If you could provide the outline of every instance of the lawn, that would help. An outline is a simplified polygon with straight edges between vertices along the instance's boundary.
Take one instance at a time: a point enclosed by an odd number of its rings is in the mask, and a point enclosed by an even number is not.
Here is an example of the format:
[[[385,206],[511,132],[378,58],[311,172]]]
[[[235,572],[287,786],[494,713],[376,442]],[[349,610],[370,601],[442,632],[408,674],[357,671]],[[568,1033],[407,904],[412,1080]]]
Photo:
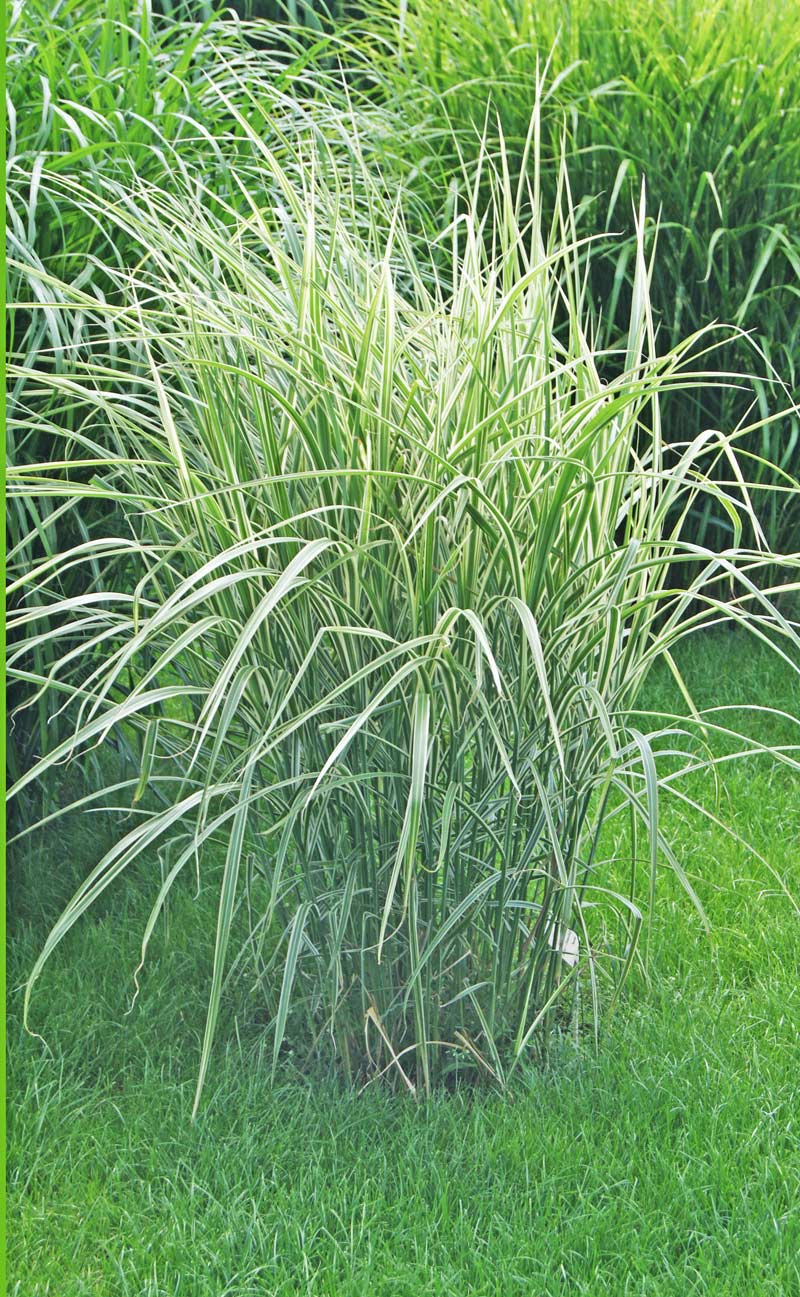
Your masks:
[[[126,1017],[155,860],[148,860],[114,898],[83,917],[54,954],[34,995],[32,1025],[46,1037],[48,1049],[21,1031],[19,991],[13,992],[10,1031],[9,1292],[17,1297],[100,1295],[213,1297],[301,1293],[348,1297],[673,1294],[789,1297],[800,1290],[800,1137],[797,1076],[800,1053],[800,951],[798,915],[766,866],[800,894],[800,801],[796,774],[766,758],[721,766],[726,817],[763,854],[763,864],[697,813],[665,806],[664,815],[712,925],[709,937],[668,869],[658,883],[648,980],[635,970],[594,1055],[590,1034],[564,1039],[544,1069],[529,1068],[507,1094],[466,1088],[456,1095],[438,1090],[419,1103],[374,1084],[360,1095],[284,1068],[270,1087],[271,1040],[234,989],[224,1007],[202,1108],[190,1123],[214,931],[193,920],[191,881],[171,899],[167,929],[158,933],[136,1008]],[[104,832],[82,818],[20,846],[13,861],[9,987],[21,984],[72,887],[94,861]],[[699,705],[739,704],[746,698],[800,716],[797,676],[741,632],[718,631],[684,645],[680,665]],[[770,742],[797,742],[793,721],[736,712],[737,726]],[[682,710],[681,698],[665,673],[650,678],[644,705],[667,712]],[[712,806],[714,785],[706,773],[692,791]]]

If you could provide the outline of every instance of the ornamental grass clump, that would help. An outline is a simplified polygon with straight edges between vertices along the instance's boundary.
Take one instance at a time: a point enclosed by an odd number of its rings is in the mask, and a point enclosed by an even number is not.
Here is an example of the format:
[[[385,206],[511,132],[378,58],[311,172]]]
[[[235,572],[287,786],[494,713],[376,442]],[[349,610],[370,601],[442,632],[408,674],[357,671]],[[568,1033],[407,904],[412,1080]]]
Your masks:
[[[354,164],[352,182],[309,147],[291,168],[261,143],[266,199],[220,217],[199,186],[109,193],[102,218],[142,248],[140,264],[115,276],[116,307],[75,299],[95,343],[62,367],[36,375],[37,410],[46,399],[54,436],[75,401],[88,412],[53,461],[15,469],[11,488],[25,501],[115,498],[125,525],[18,572],[19,623],[29,647],[45,640],[52,667],[38,678],[20,648],[11,667],[69,721],[71,732],[16,783],[15,796],[98,745],[118,743],[137,763],[105,790],[91,789],[76,808],[107,806],[119,835],[54,925],[30,978],[27,1000],[50,955],[75,922],[137,859],[145,870],[169,841],[168,868],[156,868],[141,963],[171,889],[187,874],[219,886],[214,962],[195,1107],[204,1083],[228,978],[241,974],[271,1032],[273,1073],[289,1048],[295,1061],[332,1066],[358,1084],[382,1076],[417,1094],[458,1072],[503,1085],[575,1023],[578,986],[597,1025],[637,957],[659,866],[669,867],[693,890],[662,829],[661,798],[681,793],[679,773],[711,763],[703,740],[726,726],[723,712],[655,725],[634,711],[647,672],[683,637],[726,617],[747,627],[797,665],[798,634],[758,579],[771,565],[735,455],[738,433],[694,431],[681,455],[664,460],[658,396],[679,383],[686,345],[656,354],[640,213],[632,307],[618,378],[602,380],[584,295],[585,263],[563,174],[552,223],[541,212],[534,121],[525,184],[514,189],[502,167],[490,173],[496,245],[488,250],[477,200],[459,203],[435,257],[422,259],[379,180]],[[710,492],[730,517],[734,544],[716,554],[681,539],[685,517]],[[622,813],[634,824],[634,861],[610,862],[598,848],[604,823]],[[64,573],[82,573],[81,597],[60,595]],[[92,192],[66,179],[75,204],[96,205]],[[709,476],[718,458],[728,465],[726,486]]]

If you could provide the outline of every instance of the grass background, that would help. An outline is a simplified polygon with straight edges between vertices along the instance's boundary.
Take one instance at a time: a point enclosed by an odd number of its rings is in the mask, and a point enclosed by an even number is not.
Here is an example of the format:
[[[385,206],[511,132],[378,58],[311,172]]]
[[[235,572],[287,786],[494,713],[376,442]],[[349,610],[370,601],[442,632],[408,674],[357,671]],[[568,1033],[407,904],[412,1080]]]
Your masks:
[[[187,889],[172,902],[168,929],[159,931],[136,1008],[128,1017],[138,940],[158,861],[146,862],[135,883],[84,918],[55,954],[34,1000],[34,1022],[50,1049],[21,1032],[18,991],[50,922],[95,853],[103,829],[75,821],[18,849],[12,864],[9,1199],[9,1292],[16,1297],[120,1293],[137,1297],[328,1294],[332,1297],[491,1294],[694,1294],[790,1296],[800,1288],[800,1134],[797,1105],[797,1060],[800,1049],[800,952],[797,915],[764,868],[708,823],[674,808],[664,812],[713,925],[709,939],[674,878],[665,870],[657,900],[649,984],[636,974],[595,1058],[587,1042],[565,1047],[548,1071],[530,1072],[511,1097],[465,1092],[416,1104],[373,1087],[360,1097],[298,1078],[269,1089],[269,1041],[232,992],[225,1006],[206,1101],[195,1123],[189,1120],[212,950],[187,941],[202,925],[181,921],[181,907],[214,902]],[[734,821],[796,892],[800,886],[800,817],[795,776],[769,762],[751,758],[725,769],[723,796]],[[800,698],[792,674],[738,632],[717,632],[684,647],[680,663],[699,704],[737,703],[751,697],[799,716]],[[647,704],[668,711],[683,710],[670,681],[659,674],[648,688]],[[791,726],[770,717],[764,739],[791,741]],[[693,789],[710,804],[714,790],[706,776]],[[753,715],[736,714],[740,728],[755,733]]]

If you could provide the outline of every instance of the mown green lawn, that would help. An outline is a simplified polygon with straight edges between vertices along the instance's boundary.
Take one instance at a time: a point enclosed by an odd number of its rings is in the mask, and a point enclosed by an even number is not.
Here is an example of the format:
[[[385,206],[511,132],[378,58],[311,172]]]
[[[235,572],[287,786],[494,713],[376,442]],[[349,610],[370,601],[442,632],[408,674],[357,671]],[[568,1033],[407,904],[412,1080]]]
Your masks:
[[[267,1083],[271,1044],[231,1001],[199,1119],[189,1122],[210,960],[212,897],[195,902],[189,889],[172,905],[168,933],[158,937],[134,1011],[126,1016],[148,895],[143,876],[124,885],[75,929],[55,954],[37,989],[32,1020],[49,1047],[21,1032],[19,986],[57,909],[95,858],[102,829],[71,822],[19,851],[12,863],[9,1062],[9,1291],[14,1297],[100,1295],[191,1297],[307,1293],[343,1297],[707,1294],[711,1297],[791,1297],[800,1292],[800,918],[763,864],[693,813],[665,808],[665,819],[714,926],[710,939],[674,880],[666,874],[658,892],[649,983],[635,974],[594,1058],[588,1040],[565,1048],[547,1073],[531,1074],[514,1094],[441,1095],[421,1105],[373,1087],[360,1097],[285,1072],[275,1090]],[[796,775],[751,757],[725,769],[725,813],[800,896],[800,791]],[[800,716],[797,676],[730,631],[691,645],[680,661],[700,703],[755,701]],[[661,677],[649,689],[650,706],[676,709],[676,691]],[[797,727],[769,720],[769,737],[797,742]],[[758,735],[763,721],[738,714],[739,725]],[[711,803],[714,791],[707,778],[693,789]]]

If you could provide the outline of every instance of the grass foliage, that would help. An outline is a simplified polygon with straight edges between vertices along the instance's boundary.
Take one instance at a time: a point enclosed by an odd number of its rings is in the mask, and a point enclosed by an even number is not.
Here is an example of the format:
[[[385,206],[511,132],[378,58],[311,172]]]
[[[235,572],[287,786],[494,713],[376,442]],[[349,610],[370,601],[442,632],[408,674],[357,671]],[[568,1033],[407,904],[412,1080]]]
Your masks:
[[[721,325],[717,365],[739,380],[676,398],[665,410],[665,436],[683,445],[688,423],[731,428],[756,401],[762,415],[787,403],[780,385],[798,402],[800,239],[798,220],[800,155],[800,11],[795,0],[777,9],[740,0],[692,4],[676,0],[561,0],[545,6],[526,0],[489,4],[484,0],[409,4],[378,9],[375,28],[396,33],[398,54],[376,55],[388,85],[387,98],[402,98],[410,129],[405,143],[436,211],[448,186],[475,157],[475,140],[486,132],[498,148],[502,137],[512,177],[524,170],[525,144],[538,78],[544,74],[543,145],[548,201],[552,198],[564,149],[582,233],[603,240],[603,252],[593,260],[591,292],[609,343],[626,330],[638,241],[630,205],[646,177],[651,221],[647,238],[657,245],[651,295],[662,348],[668,348],[715,320]],[[773,493],[770,485],[792,486],[800,475],[800,424],[795,410],[746,440],[750,478],[760,484],[759,513],[775,548],[790,546],[800,527],[796,490]],[[692,520],[699,543],[723,545],[731,535],[726,517],[706,499]]]
[[[117,276],[132,270],[143,256],[140,238],[119,222],[106,222],[104,206],[144,183],[202,191],[220,219],[248,208],[242,191],[264,200],[264,175],[251,141],[257,136],[279,152],[283,138],[297,139],[310,133],[341,135],[346,115],[358,112],[320,53],[310,72],[302,32],[272,26],[268,46],[255,45],[242,26],[210,11],[200,23],[191,7],[179,6],[166,18],[149,6],[99,5],[85,0],[54,6],[35,1],[12,9],[7,32],[8,133],[6,286],[10,353],[22,364],[7,390],[7,455],[9,464],[45,462],[69,453],[59,433],[80,429],[90,413],[74,395],[58,409],[59,430],[54,429],[51,410],[29,373],[66,373],[99,346],[93,307],[112,317],[118,303]],[[108,522],[115,506],[78,494],[75,500],[8,501],[9,563],[19,571],[89,538],[93,531],[122,525]],[[10,771],[14,779],[53,741],[59,722],[41,702],[34,713],[18,713],[9,747]],[[106,358],[112,368],[130,345],[115,334]],[[40,645],[32,645],[32,666],[39,674],[47,668]],[[63,572],[63,591],[77,597],[81,586]],[[64,467],[69,480],[81,482],[81,466]],[[378,136],[380,115],[376,111],[369,134]],[[12,684],[12,708],[22,699]],[[66,309],[80,300],[84,311]]]
[[[723,615],[783,641],[795,661],[798,634],[754,582],[769,563],[734,455],[735,439],[700,432],[675,466],[664,461],[657,395],[677,379],[681,350],[657,358],[642,244],[622,375],[602,381],[583,304],[583,273],[567,198],[545,233],[534,181],[532,223],[518,224],[523,195],[496,173],[493,222],[504,238],[489,260],[474,205],[450,225],[452,279],[444,284],[419,260],[396,211],[365,234],[349,216],[362,197],[331,183],[321,158],[289,168],[260,144],[277,200],[236,223],[193,194],[141,184],[103,209],[148,254],[135,273],[117,274],[114,313],[92,306],[91,327],[115,349],[112,363],[98,345],[66,374],[18,373],[47,394],[63,457],[13,474],[20,499],[75,500],[77,486],[58,475],[65,461],[81,471],[85,499],[115,499],[128,535],[94,537],[19,576],[24,601],[17,620],[54,663],[40,687],[64,700],[72,731],[16,783],[17,795],[62,761],[118,732],[141,753],[140,773],[112,789],[133,806],[134,822],[97,864],[51,931],[30,982],[76,920],[140,854],[168,836],[176,849],[144,933],[142,959],[173,880],[221,836],[228,841],[197,1100],[207,1068],[226,974],[246,960],[273,1025],[273,1073],[286,1037],[337,1060],[351,1078],[374,1066],[414,1091],[465,1065],[504,1085],[531,1049],[545,1049],[555,1027],[568,1023],[579,948],[588,964],[595,1020],[635,958],[642,918],[634,883],[612,890],[595,847],[606,816],[626,810],[642,827],[653,878],[661,854],[685,877],[659,826],[658,745],[682,750],[688,768],[703,760],[688,729],[641,731],[630,714],[649,669],[682,637]],[[682,541],[682,526],[699,493],[722,498],[740,545],[716,554]],[[720,454],[729,462],[733,487],[723,495],[707,476],[707,464]],[[59,410],[76,399],[90,413],[77,433],[64,432]],[[250,921],[241,949],[228,948],[234,914],[244,904]],[[82,596],[59,598],[61,572],[83,572]],[[75,201],[93,208],[94,194],[71,181]],[[668,580],[675,563],[687,567],[682,588]]]
[[[791,479],[752,450],[791,429],[797,413],[786,386],[743,417],[708,427],[698,414],[718,378],[708,306],[673,236],[705,246],[708,294],[738,282],[738,324],[769,298],[776,338],[787,339],[790,187],[779,174],[767,187],[774,208],[734,216],[741,239],[704,229],[699,213],[739,211],[719,175],[706,171],[695,207],[673,219],[656,177],[647,191],[662,210],[665,242],[653,248],[640,163],[615,160],[605,222],[628,206],[627,178],[636,180],[631,234],[615,264],[608,323],[592,297],[609,255],[586,236],[584,193],[605,191],[609,133],[638,121],[632,84],[597,93],[593,67],[542,66],[528,8],[504,11],[449,45],[421,11],[324,33],[265,23],[79,4],[15,10],[10,28],[10,401],[10,673],[17,724],[36,715],[26,742],[11,750],[21,838],[36,818],[58,825],[54,770],[71,761],[84,772],[72,809],[113,809],[118,831],[55,922],[33,967],[25,1003],[54,950],[119,877],[161,852],[140,962],[184,872],[217,880],[216,934],[195,1111],[227,991],[243,976],[270,1026],[272,1075],[288,1049],[360,1083],[382,1076],[415,1094],[466,1073],[505,1088],[527,1059],[598,1022],[647,948],[657,872],[665,862],[703,910],[664,824],[664,801],[696,807],[684,777],[763,749],[796,772],[795,743],[748,738],[718,756],[707,745],[728,735],[726,711],[695,708],[672,657],[680,641],[719,621],[736,622],[798,672],[797,539],[779,556],[765,531],[759,475],[778,502],[791,496]],[[690,710],[672,723],[636,710],[655,664],[674,671]],[[657,105],[674,60],[660,49],[638,83]],[[500,123],[487,122],[487,79],[513,37],[515,54],[497,88]],[[628,819],[631,833],[623,862],[598,848],[607,823]],[[676,274],[690,296],[670,331],[662,320]],[[663,113],[648,134],[670,171]],[[663,411],[684,411],[679,435],[665,431]],[[584,119],[606,142],[583,147]],[[598,48],[623,64],[615,37]],[[698,519],[724,521],[710,540]],[[701,24],[694,44],[719,47]]]

